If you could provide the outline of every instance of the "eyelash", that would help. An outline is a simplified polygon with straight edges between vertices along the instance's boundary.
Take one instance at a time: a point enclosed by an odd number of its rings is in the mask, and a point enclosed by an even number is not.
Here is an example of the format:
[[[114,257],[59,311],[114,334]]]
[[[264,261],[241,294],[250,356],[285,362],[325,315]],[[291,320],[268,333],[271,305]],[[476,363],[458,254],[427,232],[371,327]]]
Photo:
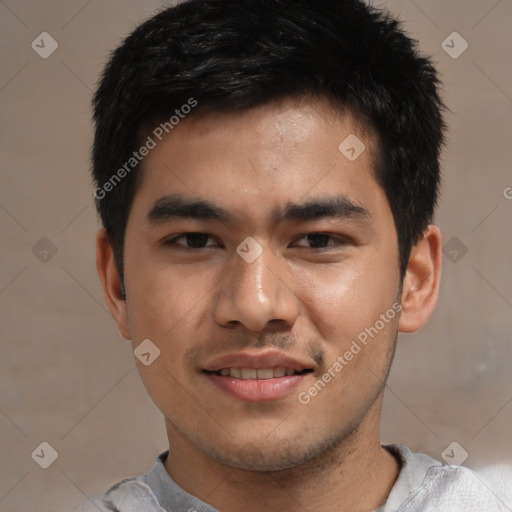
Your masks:
[[[345,246],[349,244],[349,242],[343,238],[337,237],[328,233],[316,232],[310,232],[312,233],[307,233],[298,238],[297,240],[310,236],[315,235],[319,235],[327,237],[331,240],[337,242],[333,245],[328,245],[327,247],[315,248],[309,248],[310,250],[319,251],[327,251],[331,250],[337,246]],[[176,241],[182,238],[186,238],[187,236],[192,235],[206,236],[213,239],[213,236],[206,233],[196,232],[186,232],[188,233],[183,233],[164,242],[164,245],[169,246],[178,246],[186,250],[195,251],[208,248],[214,246],[208,246],[197,248],[192,247],[188,247],[185,245],[177,243]],[[300,247],[308,249],[308,247]]]

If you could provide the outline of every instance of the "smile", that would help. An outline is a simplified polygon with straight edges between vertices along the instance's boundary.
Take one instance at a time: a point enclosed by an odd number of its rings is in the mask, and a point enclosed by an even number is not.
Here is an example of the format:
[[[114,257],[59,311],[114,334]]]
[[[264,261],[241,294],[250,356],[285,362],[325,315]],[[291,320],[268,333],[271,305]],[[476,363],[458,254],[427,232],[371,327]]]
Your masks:
[[[223,368],[214,373],[220,376],[229,376],[236,379],[249,380],[265,380],[300,374],[312,371],[311,369],[301,371],[290,368],[281,367],[267,368],[243,368],[233,367],[231,368]]]
[[[217,371],[205,371],[204,373],[212,384],[223,393],[240,400],[248,402],[266,402],[283,398],[290,394],[292,390],[301,384],[308,374],[312,373],[312,369],[302,370],[297,370],[290,368],[279,367],[271,368],[236,368],[223,368]]]

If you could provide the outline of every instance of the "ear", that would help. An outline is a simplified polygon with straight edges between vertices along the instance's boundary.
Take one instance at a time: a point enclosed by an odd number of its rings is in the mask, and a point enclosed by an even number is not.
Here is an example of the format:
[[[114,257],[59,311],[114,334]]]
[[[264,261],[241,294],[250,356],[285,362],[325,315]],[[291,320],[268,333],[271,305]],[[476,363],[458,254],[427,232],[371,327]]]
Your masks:
[[[121,280],[114,258],[112,249],[105,229],[101,228],[96,235],[96,245],[97,249],[96,258],[96,268],[101,281],[102,286],[107,305],[111,314],[117,323],[120,334],[127,340],[131,340],[128,319],[126,301],[123,296]]]
[[[442,255],[441,232],[436,225],[430,224],[421,239],[412,249],[403,283],[402,300],[402,310],[398,328],[400,332],[408,333],[415,332],[425,325],[433,312],[438,298],[442,265]]]

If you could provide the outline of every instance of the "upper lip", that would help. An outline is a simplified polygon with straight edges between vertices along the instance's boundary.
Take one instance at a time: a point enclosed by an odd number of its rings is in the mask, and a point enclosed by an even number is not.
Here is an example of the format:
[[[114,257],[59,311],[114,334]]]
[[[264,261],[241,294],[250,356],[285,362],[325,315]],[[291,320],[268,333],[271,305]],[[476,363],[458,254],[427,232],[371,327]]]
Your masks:
[[[270,351],[262,353],[241,352],[222,355],[215,358],[209,362],[204,367],[204,371],[218,371],[225,368],[247,368],[264,369],[268,368],[281,367],[293,369],[299,371],[312,368],[311,364],[306,364],[277,351]]]

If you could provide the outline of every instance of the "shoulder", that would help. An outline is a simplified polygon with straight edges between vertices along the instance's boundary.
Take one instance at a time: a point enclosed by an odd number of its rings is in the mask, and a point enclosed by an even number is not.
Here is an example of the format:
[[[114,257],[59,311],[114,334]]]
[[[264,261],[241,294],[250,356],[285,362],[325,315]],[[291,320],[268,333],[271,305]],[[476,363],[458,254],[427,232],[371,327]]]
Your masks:
[[[407,447],[394,445],[395,450],[399,451],[403,461],[407,465],[409,473],[415,477],[409,479],[410,483],[415,483],[409,489],[409,496],[395,509],[399,512],[439,512],[443,511],[450,512],[454,511],[475,512],[510,512],[512,493],[512,470],[508,471],[507,468],[502,468],[489,478],[490,474],[485,475],[471,470],[465,467],[446,465],[424,454],[411,452]]]
[[[480,512],[484,510],[490,512],[500,512],[510,511],[505,496],[501,496],[492,486],[490,482],[484,481],[482,477],[468,468],[456,466],[431,467],[426,475],[422,485],[407,501],[400,510],[404,512],[409,510],[436,511],[444,510],[448,511],[463,510],[467,512]],[[407,506],[412,504],[412,508]]]
[[[124,479],[108,489],[103,497],[103,503],[107,510],[115,512],[166,512],[158,503],[157,499],[149,486],[139,477]]]

